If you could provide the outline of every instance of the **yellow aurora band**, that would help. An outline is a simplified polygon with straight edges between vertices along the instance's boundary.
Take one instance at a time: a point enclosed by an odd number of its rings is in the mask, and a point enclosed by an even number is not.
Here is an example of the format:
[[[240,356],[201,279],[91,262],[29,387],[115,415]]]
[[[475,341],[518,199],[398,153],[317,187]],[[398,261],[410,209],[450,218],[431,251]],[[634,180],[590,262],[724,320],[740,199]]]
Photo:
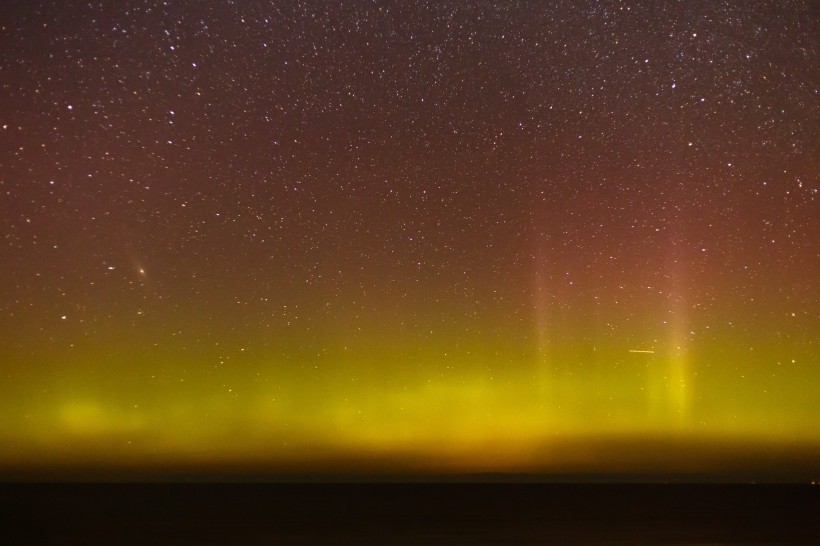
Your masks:
[[[674,352],[634,353],[625,348],[609,356],[617,366],[555,366],[545,373],[543,355],[533,354],[527,366],[500,352],[440,355],[448,364],[418,361],[418,370],[442,369],[436,377],[412,372],[406,361],[394,365],[351,354],[324,368],[315,360],[313,371],[287,371],[273,355],[247,355],[231,368],[184,376],[156,373],[140,382],[126,374],[117,378],[96,373],[84,379],[68,376],[38,385],[37,392],[7,393],[0,425],[2,463],[9,468],[80,464],[120,467],[178,465],[288,465],[310,469],[350,465],[362,472],[373,471],[372,461],[380,461],[385,469],[441,472],[696,471],[715,462],[697,460],[710,450],[727,448],[733,457],[743,457],[743,447],[755,442],[782,449],[817,445],[820,441],[811,387],[795,373],[767,383],[767,392],[749,392],[743,382],[727,375],[699,373],[697,392],[690,385],[693,362]],[[752,370],[746,377],[752,385],[760,383]],[[266,372],[243,373],[244,368]],[[180,361],[172,369],[186,368]]]

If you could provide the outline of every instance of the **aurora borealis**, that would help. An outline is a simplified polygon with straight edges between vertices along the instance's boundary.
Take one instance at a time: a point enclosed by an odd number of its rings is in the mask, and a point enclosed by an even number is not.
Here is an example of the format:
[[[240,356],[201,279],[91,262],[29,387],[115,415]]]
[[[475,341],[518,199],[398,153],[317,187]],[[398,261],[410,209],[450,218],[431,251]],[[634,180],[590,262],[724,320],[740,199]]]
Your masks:
[[[765,461],[820,451],[820,12],[809,1],[555,2],[126,1],[117,2],[8,1],[0,11],[0,462],[3,468],[70,466],[259,465],[295,468],[469,472],[721,472],[765,452]],[[816,478],[817,458],[799,455],[799,475]]]

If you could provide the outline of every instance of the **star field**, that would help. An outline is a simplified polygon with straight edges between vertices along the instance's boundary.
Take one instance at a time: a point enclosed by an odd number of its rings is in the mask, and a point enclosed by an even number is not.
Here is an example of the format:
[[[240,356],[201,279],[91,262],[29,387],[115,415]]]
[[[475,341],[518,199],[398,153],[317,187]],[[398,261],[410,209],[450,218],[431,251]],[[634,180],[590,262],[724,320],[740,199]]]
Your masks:
[[[0,355],[0,462],[75,460],[109,465],[153,461],[302,461],[360,454],[407,457],[420,453],[435,466],[459,469],[591,468],[605,471],[615,464],[583,447],[600,441],[629,444],[628,464],[641,465],[641,443],[815,445],[819,442],[820,320],[820,16],[811,2],[253,2],[128,1],[113,3],[14,2],[0,12]],[[572,446],[559,456],[543,446],[559,442]],[[663,468],[686,464],[673,455]]]

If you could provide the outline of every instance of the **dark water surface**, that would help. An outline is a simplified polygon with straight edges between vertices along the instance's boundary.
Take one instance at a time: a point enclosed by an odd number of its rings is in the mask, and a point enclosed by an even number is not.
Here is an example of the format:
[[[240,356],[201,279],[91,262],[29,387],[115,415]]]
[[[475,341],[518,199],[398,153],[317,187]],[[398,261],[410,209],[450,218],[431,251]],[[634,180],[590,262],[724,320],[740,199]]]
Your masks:
[[[442,484],[0,484],[1,544],[122,545],[317,544],[820,544],[820,486],[792,485]]]

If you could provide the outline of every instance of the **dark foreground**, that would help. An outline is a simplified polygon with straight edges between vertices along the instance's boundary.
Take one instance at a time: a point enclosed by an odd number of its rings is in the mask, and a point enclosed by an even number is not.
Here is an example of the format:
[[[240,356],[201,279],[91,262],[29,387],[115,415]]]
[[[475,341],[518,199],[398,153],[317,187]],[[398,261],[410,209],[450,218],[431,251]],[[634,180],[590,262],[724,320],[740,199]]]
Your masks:
[[[820,544],[820,487],[788,485],[645,485],[511,484],[415,484],[381,485],[208,484],[26,485],[0,484],[0,544],[123,545],[312,544]]]

